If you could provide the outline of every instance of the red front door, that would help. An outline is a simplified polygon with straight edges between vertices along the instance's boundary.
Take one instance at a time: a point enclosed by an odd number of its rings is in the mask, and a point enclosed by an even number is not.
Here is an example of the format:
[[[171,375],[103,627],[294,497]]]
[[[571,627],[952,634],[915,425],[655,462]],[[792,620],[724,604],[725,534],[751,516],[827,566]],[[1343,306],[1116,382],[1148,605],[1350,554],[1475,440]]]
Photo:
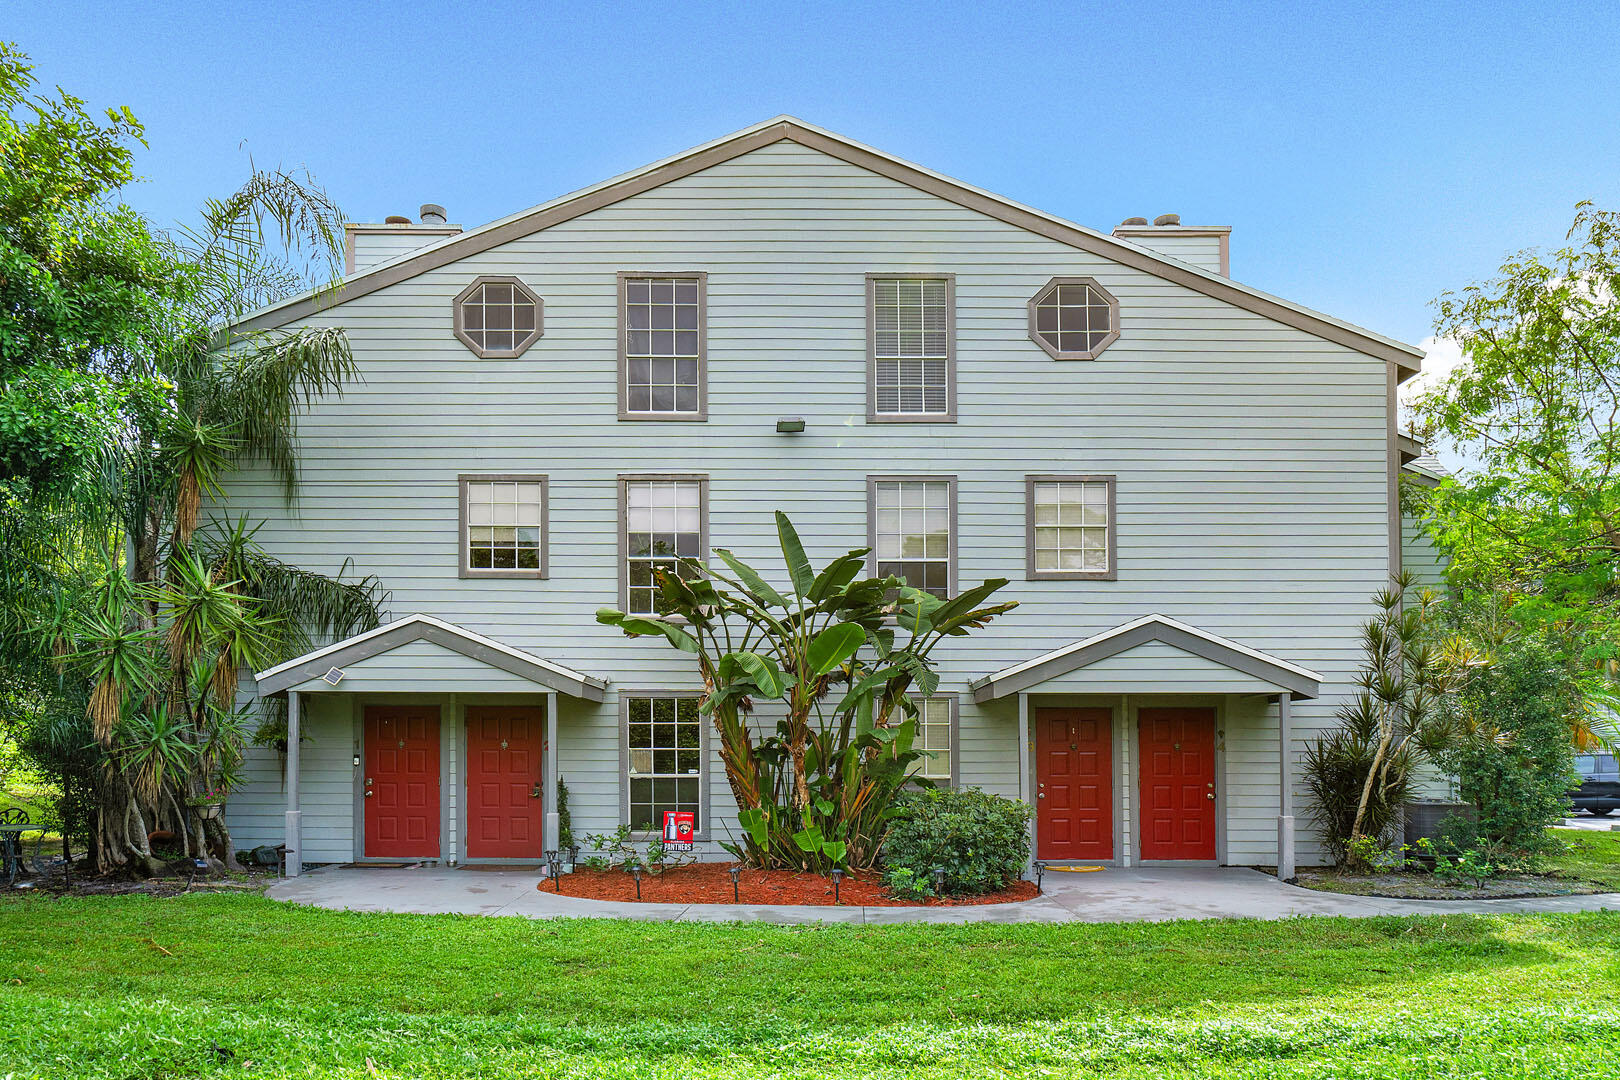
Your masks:
[[[366,706],[364,717],[365,775],[364,784],[364,850],[366,857],[438,858],[440,850],[440,719],[438,706]]]
[[[1141,857],[1145,860],[1212,860],[1216,859],[1215,742],[1215,714],[1213,708],[1141,708],[1139,714],[1141,760]]]
[[[544,809],[541,768],[543,744],[541,712],[531,707],[468,707],[467,712],[467,853],[469,858],[515,858],[538,859],[542,857]]]
[[[1105,708],[1043,708],[1035,709],[1037,793],[1037,858],[1044,860],[1104,860],[1113,858],[1113,825],[1111,777],[1111,711]]]

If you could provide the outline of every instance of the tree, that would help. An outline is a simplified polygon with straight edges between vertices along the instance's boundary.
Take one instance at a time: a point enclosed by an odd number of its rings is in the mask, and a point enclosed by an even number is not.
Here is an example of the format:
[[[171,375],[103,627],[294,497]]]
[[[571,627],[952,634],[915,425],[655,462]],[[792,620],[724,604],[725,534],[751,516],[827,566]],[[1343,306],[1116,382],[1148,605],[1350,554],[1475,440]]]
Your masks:
[[[733,852],[750,866],[828,869],[837,866],[868,867],[874,862],[893,811],[891,805],[921,754],[913,750],[917,710],[911,688],[927,697],[939,686],[931,652],[947,637],[963,636],[1016,606],[1015,602],[980,606],[1007,581],[995,578],[946,601],[911,587],[898,577],[860,578],[868,549],[852,550],[815,572],[788,517],[777,511],[778,537],[790,584],[784,592],[727,550],[716,549],[726,573],[691,558],[679,560],[679,573],[658,572],[659,615],[641,616],[603,608],[596,618],[633,636],[661,635],[674,647],[695,656],[706,693],[701,706],[719,734],[721,755],[744,833]],[[765,708],[782,712],[771,735],[758,730],[752,715]]]
[[[1459,795],[1477,808],[1475,826],[1481,838],[1518,854],[1535,855],[1555,850],[1559,843],[1546,831],[1569,811],[1568,791],[1576,784],[1571,733],[1580,723],[1585,704],[1567,649],[1540,634],[1514,629],[1497,640],[1486,660],[1468,670],[1456,691],[1443,704],[1454,725],[1473,736],[1458,740],[1438,757],[1441,765],[1457,782]]]
[[[1302,767],[1312,798],[1313,813],[1329,847],[1340,862],[1362,836],[1379,842],[1410,796],[1415,769],[1425,761],[1432,762],[1457,740],[1459,732],[1440,705],[1462,671],[1475,659],[1461,639],[1445,637],[1439,619],[1442,598],[1432,590],[1418,590],[1410,574],[1401,574],[1374,597],[1375,614],[1362,628],[1364,663],[1356,677],[1359,693],[1336,712],[1339,725],[1308,746]]]
[[[1455,450],[1474,465],[1428,494],[1424,509],[1437,540],[1450,557],[1450,580],[1460,590],[1503,591],[1513,599],[1514,618],[1524,624],[1577,629],[1587,663],[1613,662],[1620,654],[1620,475],[1620,216],[1583,203],[1578,209],[1564,247],[1548,255],[1526,250],[1505,262],[1498,277],[1439,298],[1436,333],[1461,343],[1463,362],[1413,403],[1420,434]]]
[[[116,200],[142,130],[127,110],[110,111],[106,125],[92,120],[75,98],[30,98],[27,59],[5,46],[0,49],[0,98],[8,110],[0,138],[0,360],[0,478],[10,485],[3,521],[9,543],[0,558],[8,691],[45,703],[31,714],[52,719],[52,737],[28,739],[70,787],[94,789],[92,839],[99,870],[155,871],[148,836],[170,832],[193,857],[235,862],[224,823],[195,809],[231,788],[249,721],[234,704],[237,672],[304,652],[312,635],[345,635],[377,624],[379,582],[332,579],[281,563],[255,546],[249,521],[202,520],[205,503],[220,501],[223,475],[249,461],[267,465],[290,501],[297,489],[296,412],[316,396],[338,394],[357,374],[342,330],[316,327],[238,335],[232,326],[243,314],[336,274],[342,216],[307,173],[257,169],[232,197],[207,203],[197,227],[162,233]],[[87,730],[75,737],[63,715],[79,715]]]

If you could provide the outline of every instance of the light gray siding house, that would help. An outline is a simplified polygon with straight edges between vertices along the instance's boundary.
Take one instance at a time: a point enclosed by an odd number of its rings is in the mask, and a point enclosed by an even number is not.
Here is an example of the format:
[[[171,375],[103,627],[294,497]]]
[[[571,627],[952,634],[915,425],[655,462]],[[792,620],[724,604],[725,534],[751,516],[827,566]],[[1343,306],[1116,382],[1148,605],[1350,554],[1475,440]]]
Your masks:
[[[1417,370],[1420,351],[1233,282],[1226,229],[1130,225],[1111,235],[1057,219],[790,118],[779,118],[475,230],[396,223],[351,229],[353,272],[337,291],[261,311],[246,326],[336,325],[347,329],[362,378],[301,416],[302,494],[289,510],[269,474],[239,473],[229,485],[229,511],[265,519],[258,539],[276,555],[320,571],[379,574],[392,594],[384,627],[257,675],[257,695],[287,694],[298,733],[285,756],[257,752],[227,814],[240,844],[288,842],[291,864],[414,859],[533,862],[555,842],[555,780],[566,780],[577,835],[660,822],[663,810],[695,810],[700,850],[713,855],[736,830],[728,786],[695,707],[696,669],[662,642],[631,639],[593,620],[601,606],[641,605],[659,557],[727,547],[762,568],[776,567],[773,510],[789,513],[817,561],[872,543],[874,563],[939,591],[999,575],[1017,611],[940,653],[940,694],[924,706],[929,775],[1035,803],[1038,856],[1125,865],[1162,860],[1292,865],[1298,753],[1352,690],[1360,624],[1403,551],[1395,478],[1417,449],[1394,432],[1394,387]],[[1297,859],[1316,862],[1319,845],[1302,824]]]

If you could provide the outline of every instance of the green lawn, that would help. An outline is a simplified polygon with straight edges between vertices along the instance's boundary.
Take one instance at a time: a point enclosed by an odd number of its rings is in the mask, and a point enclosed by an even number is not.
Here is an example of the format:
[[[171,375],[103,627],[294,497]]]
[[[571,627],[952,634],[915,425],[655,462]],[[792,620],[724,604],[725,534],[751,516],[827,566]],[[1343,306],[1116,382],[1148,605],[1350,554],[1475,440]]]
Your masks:
[[[1620,1072],[1620,914],[1121,925],[788,928],[342,914],[282,906],[256,895],[194,895],[178,898],[0,899],[0,1076],[713,1077],[1255,1076],[1581,1078]],[[217,1063],[215,1043],[235,1055]]]
[[[1546,859],[1547,870],[1561,876],[1595,883],[1620,891],[1620,832],[1600,832],[1572,829],[1553,829],[1555,834],[1570,845],[1570,852]]]

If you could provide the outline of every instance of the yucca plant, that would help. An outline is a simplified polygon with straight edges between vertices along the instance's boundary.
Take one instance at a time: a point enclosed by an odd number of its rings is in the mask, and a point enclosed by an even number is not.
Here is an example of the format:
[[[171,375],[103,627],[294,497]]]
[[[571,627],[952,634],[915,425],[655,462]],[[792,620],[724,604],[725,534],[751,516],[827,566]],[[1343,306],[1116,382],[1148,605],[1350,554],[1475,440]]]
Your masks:
[[[706,692],[701,709],[713,722],[744,835],[730,849],[750,866],[824,869],[871,866],[886,831],[894,800],[921,755],[912,749],[917,727],[912,692],[930,696],[939,686],[930,655],[944,638],[965,635],[1015,607],[1017,603],[984,604],[1007,581],[993,578],[946,601],[911,587],[898,577],[861,577],[869,549],[852,550],[815,571],[787,515],[776,512],[778,540],[789,581],[781,590],[727,550],[715,549],[723,570],[691,558],[679,560],[679,573],[658,572],[658,615],[634,615],[613,609],[599,610],[597,620],[634,636],[658,635],[696,659]],[[781,713],[773,734],[757,730],[753,718],[767,706]]]

